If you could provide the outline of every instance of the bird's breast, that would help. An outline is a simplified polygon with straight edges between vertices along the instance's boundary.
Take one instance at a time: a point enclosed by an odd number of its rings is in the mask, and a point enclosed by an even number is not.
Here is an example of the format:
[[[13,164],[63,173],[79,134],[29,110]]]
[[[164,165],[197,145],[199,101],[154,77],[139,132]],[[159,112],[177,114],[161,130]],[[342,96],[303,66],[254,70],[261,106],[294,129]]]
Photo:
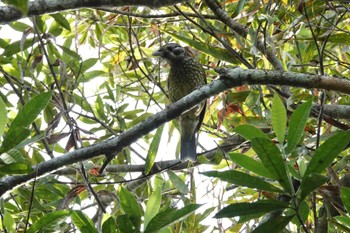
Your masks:
[[[206,84],[206,79],[204,70],[200,64],[193,61],[188,61],[178,65],[173,65],[171,68],[168,79],[168,89],[170,101],[174,102],[178,100],[192,92],[202,86]]]

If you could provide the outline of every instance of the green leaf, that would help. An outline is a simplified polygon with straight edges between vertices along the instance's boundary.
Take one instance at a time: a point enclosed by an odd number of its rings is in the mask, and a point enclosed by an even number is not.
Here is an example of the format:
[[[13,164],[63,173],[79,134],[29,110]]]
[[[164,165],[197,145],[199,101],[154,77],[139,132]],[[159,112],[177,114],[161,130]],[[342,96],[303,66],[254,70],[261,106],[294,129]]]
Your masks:
[[[62,31],[63,31],[63,27],[60,25],[59,24],[57,21],[54,21],[50,26],[50,27],[48,32],[52,34],[55,37],[59,37],[57,36],[61,35]]]
[[[233,217],[249,215],[261,213],[267,213],[275,210],[279,210],[284,209],[289,207],[288,203],[283,202],[275,200],[263,200],[252,203],[237,203],[229,205],[218,212],[214,217],[217,218],[229,218]]]
[[[332,163],[336,156],[338,156],[350,142],[350,131],[340,131],[340,132],[327,139],[315,152],[309,163],[305,172],[304,176],[306,176],[312,173],[320,173]]]
[[[215,171],[211,171],[200,173],[210,177],[215,177],[219,178],[224,181],[241,186],[258,189],[259,190],[263,190],[271,192],[283,192],[280,189],[268,183],[257,177],[252,176],[241,172],[232,170],[231,170],[221,172]]]
[[[281,185],[287,192],[292,193],[291,183],[286,172],[286,165],[284,161],[278,148],[271,140],[263,138],[253,138],[251,141],[252,147],[259,157],[262,163],[265,167],[271,174]]]
[[[167,173],[171,182],[172,182],[175,188],[180,192],[184,194],[190,193],[189,192],[189,190],[187,186],[184,181],[173,172],[174,171],[168,170]]]
[[[147,225],[152,218],[158,213],[161,205],[162,196],[161,193],[161,189],[157,188],[151,194],[147,203],[144,218],[144,227],[147,228]]]
[[[245,2],[245,0],[239,0],[236,7],[235,6],[235,10],[231,17],[232,18],[234,18],[240,14],[244,6]]]
[[[85,75],[85,72],[96,64],[98,60],[98,58],[90,58],[82,62],[82,64],[80,72],[84,73]]]
[[[304,200],[306,196],[322,185],[329,180],[327,177],[321,175],[316,173],[313,173],[303,177],[300,187],[300,200]]]
[[[7,46],[4,51],[2,55],[3,56],[11,56],[20,52],[21,50],[21,41],[15,41]],[[32,39],[28,39],[24,40],[24,41],[22,45],[24,50],[28,48],[37,42],[38,42],[38,39],[36,38]]]
[[[185,208],[177,209],[169,208],[164,211],[159,213],[148,223],[147,227],[144,232],[145,233],[151,233],[156,232],[168,226],[180,221],[185,218],[200,207],[202,205],[195,204],[191,204],[184,207]]]
[[[254,138],[264,138],[268,139],[268,137],[264,132],[257,128],[251,125],[245,124],[243,124],[236,127],[235,126],[234,132],[238,133],[239,134],[244,138],[247,140],[250,140]]]
[[[119,232],[138,232],[140,231],[136,230],[131,220],[129,215],[125,214],[121,215],[119,215],[116,220],[116,224],[118,228]]]
[[[20,150],[15,149],[11,149],[6,153],[1,154],[0,157],[1,161],[5,162],[3,163],[5,164],[9,164],[19,162],[29,164],[31,164],[31,160],[25,152]]]
[[[17,21],[13,21],[15,22],[12,22],[9,24],[8,25],[15,30],[18,31],[22,33],[28,29],[31,28],[29,25],[22,22]]]
[[[22,109],[19,112],[14,120],[13,119],[12,125],[26,127],[33,122],[40,113],[46,106],[51,98],[52,94],[51,90],[48,92],[42,93],[34,97],[26,103]]]
[[[346,187],[342,187],[341,190],[341,198],[344,205],[348,213],[350,213],[350,188]]]
[[[52,92],[50,91],[48,92],[42,93],[34,97],[25,104],[23,108],[19,111],[17,115],[13,121],[5,137],[0,150],[1,153],[5,152],[13,148],[23,141],[23,140],[29,136],[30,132],[27,128],[36,118],[40,113],[46,106],[51,98]]]
[[[99,94],[96,98],[95,105],[95,107],[99,117],[100,118],[106,121],[107,121],[107,118],[105,112],[105,103],[102,99],[100,95]]]
[[[80,61],[81,59],[80,55],[75,52],[71,50],[67,47],[59,45],[56,45],[62,49],[64,54],[69,55],[71,59],[75,60]]]
[[[79,78],[79,82],[81,83],[85,82],[83,83],[90,81],[95,78],[100,77],[106,77],[107,75],[108,74],[104,71],[100,70],[94,70],[86,72],[85,72],[81,78]]]
[[[114,233],[118,232],[116,230],[117,228],[116,223],[113,217],[110,217],[103,223],[102,228],[102,232],[105,233]]]
[[[16,223],[14,219],[8,211],[5,211],[5,212],[3,216],[3,227],[6,228],[7,232],[12,233],[16,232]]]
[[[284,143],[285,134],[286,130],[287,119],[287,115],[285,107],[278,94],[275,94],[272,105],[272,113],[271,119],[272,117],[272,126],[275,133],[279,142],[282,144]]]
[[[301,226],[300,219],[304,222],[307,221],[310,211],[310,206],[309,208],[308,202],[304,201],[301,201],[298,205],[298,213],[299,217],[295,214],[295,210],[291,209],[285,211],[285,215],[289,216],[290,215],[294,215],[293,220],[292,218],[292,223],[296,224],[297,226]]]
[[[33,169],[31,165],[23,163],[17,162],[15,163],[13,163],[2,166],[0,166],[0,173],[3,174],[12,174],[10,175],[17,174],[27,174],[33,171]]]
[[[66,18],[67,17],[64,17],[61,13],[57,13],[55,14],[51,14],[50,16],[54,18],[56,22],[64,28],[70,31],[71,31],[70,24]]]
[[[306,102],[301,105],[295,110],[291,116],[289,124],[287,139],[287,144],[286,153],[288,154],[292,152],[295,147],[299,142],[301,140],[308,117],[309,117],[312,105],[312,101],[311,100]]]
[[[338,216],[334,217],[334,220],[332,219],[331,218],[329,222],[333,224],[339,228],[339,229],[343,231],[340,232],[350,232],[350,218],[347,216]],[[334,221],[335,220],[337,221]]]
[[[274,233],[280,233],[288,224],[292,219],[295,216],[291,215],[293,216],[278,216],[274,218],[272,218],[265,222],[261,224],[256,228],[251,232],[253,233],[267,233],[265,232]]]
[[[123,210],[129,217],[133,225],[136,229],[140,229],[141,223],[141,215],[142,217],[141,209],[138,203],[133,194],[129,191],[122,187],[121,188],[118,195],[120,200],[121,206]]]
[[[178,34],[172,33],[168,31],[163,31],[168,34],[172,37],[183,42],[187,44],[193,48],[212,56],[220,60],[226,61],[232,64],[237,64],[239,63],[238,59],[235,59],[230,52],[226,49],[224,49],[212,46],[211,45],[207,43],[203,43],[192,39],[192,38],[183,37]]]
[[[268,178],[273,179],[273,177],[271,174],[264,166],[261,162],[254,159],[244,154],[230,152],[228,155],[233,162],[246,169],[258,175]]]
[[[72,220],[77,228],[78,228],[80,232],[85,233],[93,233],[98,232],[90,218],[87,217],[82,211],[74,210],[71,215]]]
[[[19,126],[21,127],[13,127],[12,124],[9,130],[6,134],[3,142],[0,149],[0,154],[9,150],[15,147],[22,142],[30,135],[31,131],[29,129]]]
[[[161,138],[163,131],[164,125],[158,127],[150,145],[146,159],[145,168],[145,174],[148,174],[151,170],[153,166],[155,160],[159,147],[160,142],[162,137]]]
[[[68,210],[57,210],[59,211],[55,211],[48,213],[47,213],[40,218],[40,219],[33,223],[29,229],[28,228],[27,233],[34,233],[39,231],[42,232],[49,226],[58,226],[59,223],[64,220],[71,215],[71,212]]]
[[[38,141],[44,138],[45,138],[45,134],[43,133],[44,134],[34,136],[28,139],[23,141],[14,147],[14,149],[19,149],[23,148],[23,147]]]
[[[327,42],[330,42],[339,44],[343,44],[350,45],[350,38],[349,38],[347,33],[335,33],[333,34],[328,37],[325,38],[327,38]],[[324,38],[318,38],[322,41],[323,41],[326,39]]]
[[[7,123],[7,111],[6,106],[4,102],[0,96],[0,138],[3,135],[5,127]]]

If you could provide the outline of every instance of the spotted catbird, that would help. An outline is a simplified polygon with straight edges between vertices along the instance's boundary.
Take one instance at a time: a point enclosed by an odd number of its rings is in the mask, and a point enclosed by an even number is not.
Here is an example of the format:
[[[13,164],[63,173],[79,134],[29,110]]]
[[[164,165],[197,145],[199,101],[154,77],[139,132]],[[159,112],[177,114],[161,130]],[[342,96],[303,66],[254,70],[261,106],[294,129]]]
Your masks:
[[[170,71],[168,77],[168,94],[171,102],[175,102],[202,86],[206,84],[206,77],[205,72],[201,64],[197,62],[190,50],[175,43],[170,43],[163,46],[152,54],[155,56],[159,56],[165,59],[170,66]],[[180,159],[183,161],[196,161],[196,134],[198,131],[203,120],[205,111],[206,101],[204,101],[183,113],[178,119],[181,137],[181,150]]]

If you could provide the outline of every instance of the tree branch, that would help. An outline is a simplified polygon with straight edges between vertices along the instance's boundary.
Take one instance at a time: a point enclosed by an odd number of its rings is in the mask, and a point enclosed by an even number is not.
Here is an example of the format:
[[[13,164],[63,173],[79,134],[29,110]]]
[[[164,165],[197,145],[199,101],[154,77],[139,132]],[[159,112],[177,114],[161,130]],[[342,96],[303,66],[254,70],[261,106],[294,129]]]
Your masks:
[[[246,27],[238,23],[229,16],[225,11],[221,9],[219,5],[217,5],[216,1],[212,0],[205,0],[205,1],[208,6],[212,11],[218,18],[218,19],[226,25],[232,30],[244,38],[248,35],[248,33],[249,29]],[[274,52],[271,48],[266,47],[264,41],[260,39],[258,39],[256,43],[257,48],[263,53],[276,70],[284,70],[282,62],[277,58],[276,54],[275,50]]]
[[[0,196],[20,184],[28,181],[34,178],[56,170],[68,165],[93,158],[102,154],[110,154],[116,151],[120,151],[141,137],[149,133],[161,125],[181,115],[181,113],[208,98],[228,89],[246,84],[251,85],[257,84],[266,85],[270,84],[279,85],[285,85],[297,87],[312,88],[317,88],[341,92],[346,94],[350,94],[350,80],[321,75],[303,74],[301,73],[263,70],[246,70],[239,68],[234,69],[219,69],[220,78],[204,86],[188,95],[175,103],[168,105],[166,109],[152,116],[116,137],[108,140],[103,141],[94,145],[76,150],[33,166],[34,171],[30,174],[6,177],[0,179]]]
[[[154,8],[158,8],[164,6],[173,5],[178,3],[185,2],[185,0],[153,0],[149,1],[141,0],[102,0],[98,1],[94,0],[83,0],[85,1],[77,0],[62,1],[60,0],[37,0],[33,2],[28,1],[28,11],[26,16],[22,14],[20,10],[13,6],[9,5],[0,7],[0,23],[7,23],[26,17],[36,16],[48,13],[53,13],[58,11],[73,10],[83,8],[113,7],[130,6],[144,6]]]

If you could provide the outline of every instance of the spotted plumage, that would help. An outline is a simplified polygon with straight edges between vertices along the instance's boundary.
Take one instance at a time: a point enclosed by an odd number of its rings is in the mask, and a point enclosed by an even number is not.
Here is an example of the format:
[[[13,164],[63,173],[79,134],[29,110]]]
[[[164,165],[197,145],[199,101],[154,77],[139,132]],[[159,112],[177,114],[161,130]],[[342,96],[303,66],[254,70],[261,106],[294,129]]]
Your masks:
[[[202,86],[206,84],[206,77],[205,72],[201,64],[197,62],[192,53],[187,49],[175,43],[168,43],[152,54],[154,55],[162,57],[170,64],[170,71],[168,77],[168,94],[171,102],[175,102]],[[206,102],[205,100],[191,109],[183,113],[178,119],[181,137],[181,148],[180,159],[183,161],[191,160],[192,161],[196,161],[196,133],[198,132],[204,116]]]

